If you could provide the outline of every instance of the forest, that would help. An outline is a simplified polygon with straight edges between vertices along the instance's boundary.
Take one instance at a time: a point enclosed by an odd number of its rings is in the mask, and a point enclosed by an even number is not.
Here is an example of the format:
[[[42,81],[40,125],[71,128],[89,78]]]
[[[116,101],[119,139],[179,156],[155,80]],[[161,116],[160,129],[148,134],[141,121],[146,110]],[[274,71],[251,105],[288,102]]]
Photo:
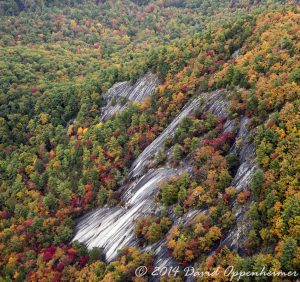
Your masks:
[[[189,101],[201,92],[224,91],[229,104],[229,119],[248,117],[258,166],[249,185],[240,191],[231,185],[237,166],[237,156],[231,153],[230,147],[239,142],[236,132],[224,132],[223,127],[227,120],[210,112],[195,112],[182,120],[173,136],[167,139],[162,150],[155,157],[153,166],[158,167],[168,161],[167,151],[172,148],[171,161],[173,168],[183,164],[188,156],[192,166],[192,172],[179,174],[161,183],[155,201],[162,209],[161,213],[142,216],[134,224],[134,234],[144,247],[164,240],[171,257],[182,266],[192,265],[204,271],[211,271],[233,265],[237,271],[258,271],[264,267],[271,271],[300,271],[300,115],[300,7],[298,1],[208,0],[134,0],[75,0],[53,1],[12,0],[0,2],[0,267],[0,281],[149,281],[150,272],[144,277],[135,277],[135,268],[145,266],[152,270],[156,254],[142,250],[139,245],[122,248],[114,261],[107,262],[102,248],[88,249],[86,245],[73,240],[77,218],[99,207],[113,208],[122,204],[120,188],[126,184],[126,176],[131,166],[140,153],[158,137]],[[160,84],[152,95],[139,103],[132,103],[124,110],[106,121],[101,120],[101,107],[105,106],[104,93],[117,82],[128,81],[134,82],[150,70],[158,76]],[[218,245],[235,223],[233,202],[248,209],[247,216],[250,228],[242,251]],[[200,211],[187,225],[176,224],[170,215],[183,216],[196,209]],[[185,281],[181,275],[177,277],[162,277],[160,281]],[[293,281],[275,276],[272,280],[262,278],[255,281]],[[229,277],[222,276],[212,280],[208,279],[199,281],[229,281]],[[247,277],[242,281],[254,281]]]

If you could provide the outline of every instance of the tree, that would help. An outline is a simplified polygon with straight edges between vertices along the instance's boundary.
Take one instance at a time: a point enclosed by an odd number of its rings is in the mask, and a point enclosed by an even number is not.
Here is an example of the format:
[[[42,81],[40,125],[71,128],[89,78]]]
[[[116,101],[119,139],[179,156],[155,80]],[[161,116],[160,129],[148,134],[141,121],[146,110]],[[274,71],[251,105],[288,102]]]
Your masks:
[[[185,187],[181,186],[178,193],[178,201],[179,203],[183,203],[187,196],[187,192]]]
[[[282,266],[283,269],[287,271],[293,271],[294,267],[293,266],[293,259],[296,253],[297,245],[297,241],[294,239],[290,237],[288,237],[284,242],[283,247],[282,254],[280,259]]]
[[[182,159],[184,156],[184,150],[182,146],[178,144],[176,144],[173,149],[173,155],[174,159],[178,161]]]
[[[43,199],[43,203],[45,207],[45,209],[49,211],[49,210],[53,210],[56,209],[58,201],[52,193],[51,192],[47,194]]]
[[[177,197],[178,199],[177,192],[178,194],[178,189],[176,186],[169,184],[166,183],[162,185],[161,190],[161,195],[162,203],[165,205],[171,205],[177,202]]]
[[[167,158],[166,153],[165,151],[161,149],[162,150],[159,150],[156,156],[156,160],[157,164],[162,164],[166,159]]]
[[[260,190],[264,181],[264,175],[262,170],[261,169],[257,169],[255,173],[252,178],[252,180],[250,184],[250,188],[252,193],[256,199],[257,199],[260,194]]]
[[[149,228],[148,233],[147,231],[147,236],[146,238],[152,243],[153,243],[161,239],[163,235],[160,225],[156,223],[152,223]]]
[[[183,210],[181,206],[178,204],[174,207],[173,211],[174,209],[174,212],[177,216],[181,216],[183,214]]]
[[[89,257],[89,261],[92,262],[99,260],[103,260],[104,258],[103,248],[95,247],[93,247],[88,253]]]
[[[56,235],[54,238],[54,243],[57,245],[59,245],[63,243],[68,243],[72,238],[73,234],[73,230],[68,226],[59,226],[56,231],[57,234]]]

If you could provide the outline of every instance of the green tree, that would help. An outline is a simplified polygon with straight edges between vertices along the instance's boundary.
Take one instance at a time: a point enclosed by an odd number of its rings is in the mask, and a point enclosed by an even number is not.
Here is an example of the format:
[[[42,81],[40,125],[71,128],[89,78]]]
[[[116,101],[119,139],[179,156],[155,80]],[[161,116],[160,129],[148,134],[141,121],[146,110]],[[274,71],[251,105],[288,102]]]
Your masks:
[[[161,196],[163,204],[169,206],[167,205],[171,205],[177,202],[178,194],[177,196],[178,190],[178,188],[174,185],[169,184],[165,183],[162,185],[162,189]]]
[[[253,195],[256,199],[257,199],[260,193],[260,190],[264,181],[264,175],[262,170],[261,169],[257,169],[255,173],[252,178],[252,180],[250,184],[250,188]]]
[[[95,247],[93,247],[88,253],[89,257],[89,261],[92,262],[99,260],[103,260],[104,259],[104,255],[103,248]]]
[[[182,146],[178,144],[176,144],[173,149],[173,155],[174,159],[178,161],[182,159],[184,156],[184,150]]]
[[[294,269],[293,264],[293,259],[296,253],[297,245],[297,241],[294,239],[290,237],[288,237],[285,241],[283,245],[283,249],[281,258],[280,259],[282,266],[283,269],[287,271],[291,271]]]
[[[160,225],[156,223],[152,223],[149,228],[148,232],[147,233],[147,239],[151,242],[149,243],[153,243],[161,239],[163,235],[163,233]]]

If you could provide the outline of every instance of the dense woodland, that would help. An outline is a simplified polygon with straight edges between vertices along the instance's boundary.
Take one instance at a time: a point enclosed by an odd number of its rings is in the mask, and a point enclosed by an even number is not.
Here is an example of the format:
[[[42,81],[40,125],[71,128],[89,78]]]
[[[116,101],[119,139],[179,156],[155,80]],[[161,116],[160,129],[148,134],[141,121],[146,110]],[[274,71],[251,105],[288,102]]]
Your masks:
[[[77,242],[71,243],[75,218],[96,207],[120,205],[120,188],[131,163],[163,130],[190,99],[202,91],[227,89],[231,117],[247,116],[252,120],[249,129],[255,129],[253,139],[257,147],[256,152],[259,168],[255,173],[251,185],[238,194],[230,184],[236,164],[236,156],[229,154],[228,149],[235,140],[235,133],[221,133],[225,121],[208,112],[191,115],[182,121],[174,137],[165,144],[166,148],[173,146],[174,165],[181,162],[185,155],[192,155],[193,173],[179,175],[162,184],[157,199],[165,209],[160,217],[150,215],[137,220],[134,233],[147,244],[155,243],[168,233],[167,245],[175,259],[183,265],[194,264],[205,270],[233,265],[239,270],[260,270],[264,265],[268,271],[300,271],[300,193],[299,189],[300,137],[299,99],[300,87],[300,22],[299,5],[292,1],[227,1],[161,0],[139,1],[42,1],[20,0],[16,1],[0,1],[0,251],[0,281],[147,281],[147,276],[139,279],[134,277],[134,269],[140,265],[152,266],[153,254],[141,252],[138,248],[124,248],[114,262],[106,263],[100,249],[88,250]],[[105,122],[100,121],[100,108],[105,104],[102,94],[117,81],[135,80],[150,69],[158,75],[162,82],[155,94]],[[234,223],[231,202],[236,198],[240,205],[251,204],[248,215],[252,226],[243,256],[227,248],[214,249],[216,244]],[[177,226],[172,228],[168,213],[172,211],[179,215],[199,207],[207,207],[208,212],[199,214],[188,226]],[[163,150],[156,159],[157,166],[166,160]],[[220,277],[220,281],[227,281],[228,277]]]

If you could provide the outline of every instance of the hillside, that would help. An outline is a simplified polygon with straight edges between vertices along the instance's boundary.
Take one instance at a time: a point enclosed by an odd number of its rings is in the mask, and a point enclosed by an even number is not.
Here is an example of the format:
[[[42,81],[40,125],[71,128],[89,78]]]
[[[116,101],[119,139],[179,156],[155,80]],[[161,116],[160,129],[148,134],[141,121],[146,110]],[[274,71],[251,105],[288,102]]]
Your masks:
[[[223,271],[230,265],[237,271],[300,272],[300,196],[299,192],[300,134],[299,101],[300,85],[300,23],[299,5],[292,1],[132,1],[0,1],[0,214],[0,281],[145,281],[158,278],[150,275],[152,268],[165,266],[183,268],[190,265],[201,271],[220,271],[220,275],[211,281],[230,281]],[[175,276],[161,277],[161,281],[186,281],[183,272]],[[145,277],[135,277],[135,268],[146,265],[149,271]],[[267,277],[259,277],[257,281],[272,281]],[[282,277],[273,277],[273,281],[284,281]],[[254,281],[251,277],[243,277],[244,281]],[[294,277],[285,277],[286,281],[293,281]]]

